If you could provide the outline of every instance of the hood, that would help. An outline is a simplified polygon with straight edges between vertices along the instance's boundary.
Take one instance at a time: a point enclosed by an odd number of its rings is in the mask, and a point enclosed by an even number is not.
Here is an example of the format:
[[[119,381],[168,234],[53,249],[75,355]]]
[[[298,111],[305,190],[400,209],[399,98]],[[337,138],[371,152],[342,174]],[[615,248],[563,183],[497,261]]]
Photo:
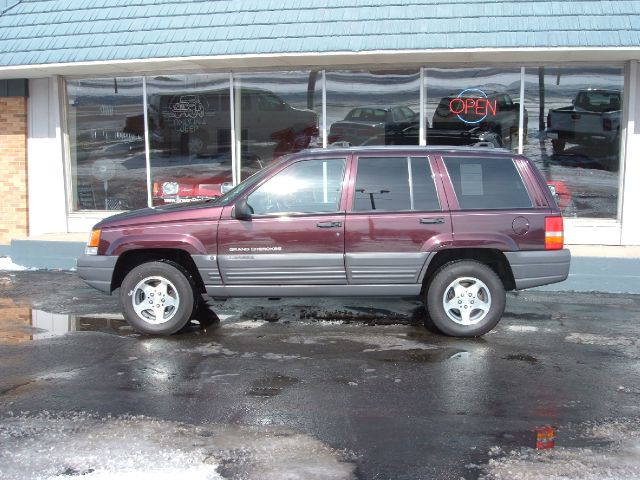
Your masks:
[[[216,199],[206,200],[175,204],[165,205],[152,208],[145,208],[122,213],[111,216],[103,220],[96,224],[95,228],[108,228],[126,226],[140,225],[154,223],[178,221],[188,221],[206,218],[210,219],[219,218],[221,214],[222,208],[216,205]]]

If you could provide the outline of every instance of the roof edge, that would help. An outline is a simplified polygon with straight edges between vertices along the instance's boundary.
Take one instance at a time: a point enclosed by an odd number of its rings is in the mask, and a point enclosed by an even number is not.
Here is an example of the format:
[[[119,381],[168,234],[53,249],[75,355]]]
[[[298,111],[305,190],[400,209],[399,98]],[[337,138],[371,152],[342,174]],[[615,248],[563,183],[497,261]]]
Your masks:
[[[438,64],[457,65],[471,64],[478,65],[488,65],[509,64],[523,66],[528,64],[557,63],[567,64],[567,54],[571,54],[569,63],[595,62],[604,63],[621,63],[632,60],[640,60],[640,46],[634,47],[554,47],[451,49],[389,50],[354,52],[346,51],[240,55],[200,56],[58,63],[31,65],[0,66],[0,79],[17,78],[39,78],[52,76],[117,75],[123,76],[174,71],[186,72],[207,70],[238,71],[269,69],[319,68],[380,68],[385,66]]]

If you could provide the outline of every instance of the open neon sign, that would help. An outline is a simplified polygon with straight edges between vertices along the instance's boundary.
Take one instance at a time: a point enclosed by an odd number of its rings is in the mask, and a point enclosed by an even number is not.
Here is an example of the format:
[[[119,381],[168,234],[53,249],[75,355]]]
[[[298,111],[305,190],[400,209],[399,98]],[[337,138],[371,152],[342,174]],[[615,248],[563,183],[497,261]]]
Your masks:
[[[449,105],[450,112],[456,115],[462,122],[470,124],[476,124],[484,121],[487,116],[496,116],[497,112],[497,100],[489,100],[486,94],[482,90],[474,88],[464,90],[456,97],[450,100]],[[471,98],[469,95],[472,91],[477,98]]]

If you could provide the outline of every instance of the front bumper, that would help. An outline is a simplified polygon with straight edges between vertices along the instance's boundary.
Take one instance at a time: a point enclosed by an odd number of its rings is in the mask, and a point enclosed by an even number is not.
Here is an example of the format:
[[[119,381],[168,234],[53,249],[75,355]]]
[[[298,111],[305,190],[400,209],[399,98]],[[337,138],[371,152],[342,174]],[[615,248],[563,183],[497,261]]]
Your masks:
[[[113,274],[118,257],[114,256],[86,255],[81,255],[77,261],[77,272],[80,278],[84,280],[89,285],[105,293],[111,294],[111,286]]]
[[[516,288],[517,290],[550,284],[560,282],[567,279],[569,272],[571,256],[569,249],[561,250],[525,251],[509,252],[505,252],[505,255],[510,264],[514,277]]]

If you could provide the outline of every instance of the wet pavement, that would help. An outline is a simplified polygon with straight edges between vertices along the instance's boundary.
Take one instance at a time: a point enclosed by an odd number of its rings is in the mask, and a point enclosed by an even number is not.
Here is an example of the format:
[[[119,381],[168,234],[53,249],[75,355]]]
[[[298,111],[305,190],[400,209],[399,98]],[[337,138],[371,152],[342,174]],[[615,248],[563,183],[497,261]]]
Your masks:
[[[640,296],[526,292],[508,295],[506,314],[496,329],[481,339],[453,339],[434,334],[420,323],[425,311],[415,299],[240,299],[210,303],[216,314],[167,339],[137,335],[121,318],[116,299],[88,288],[71,272],[0,272],[0,478],[54,478],[81,475],[85,478],[125,478],[120,469],[137,461],[159,478],[150,465],[186,478],[350,478],[367,479],[554,478],[539,468],[571,468],[563,478],[627,478],[640,478],[640,390],[637,371],[640,366]],[[86,448],[96,441],[96,449],[118,449],[114,443],[98,443],[114,436],[134,444],[138,457],[121,450],[123,465],[104,464]],[[547,452],[531,450],[532,428],[546,425],[557,428],[556,448]],[[134,438],[136,430],[148,432],[142,445]],[[106,471],[121,471],[120,476],[98,476]],[[63,453],[39,455],[53,448]],[[162,463],[174,457],[178,466]]]

